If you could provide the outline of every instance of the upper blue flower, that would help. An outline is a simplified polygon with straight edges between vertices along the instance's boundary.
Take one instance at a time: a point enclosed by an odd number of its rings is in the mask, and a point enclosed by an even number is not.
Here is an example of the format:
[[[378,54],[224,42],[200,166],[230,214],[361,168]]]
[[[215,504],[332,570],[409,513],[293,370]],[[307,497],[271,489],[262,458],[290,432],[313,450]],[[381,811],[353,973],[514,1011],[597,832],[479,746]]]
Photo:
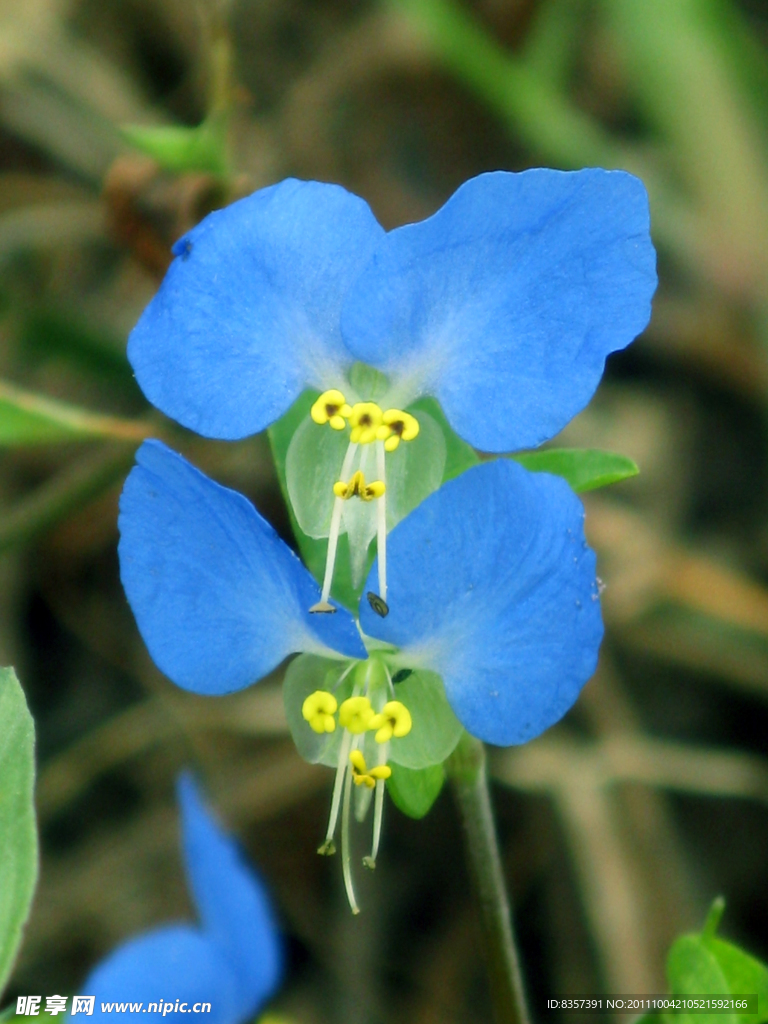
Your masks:
[[[522,743],[543,732],[567,711],[594,670],[602,631],[594,557],[583,537],[583,506],[563,480],[546,474],[530,474],[514,462],[501,460],[479,464],[434,492],[395,528],[389,538],[389,615],[381,619],[363,599],[358,617],[365,637],[396,648],[398,665],[435,670],[442,678],[450,704],[463,725],[477,737],[496,744]],[[255,683],[291,653],[305,651],[363,660],[368,653],[351,615],[341,607],[332,615],[310,615],[306,610],[320,593],[316,581],[244,497],[216,484],[158,441],[144,442],[121,498],[119,550],[122,580],[142,634],[156,663],[176,684],[199,693],[220,694]],[[375,562],[363,591],[374,590],[378,567]]]
[[[647,324],[656,278],[646,193],[640,180],[624,172],[595,169],[567,172],[539,169],[520,173],[492,172],[469,180],[430,219],[385,233],[364,201],[335,185],[289,180],[262,190],[206,218],[174,246],[176,256],[161,287],[131,335],[128,353],[142,389],[157,407],[186,426],[208,436],[233,440],[262,430],[281,415],[305,388],[340,389],[350,402],[369,399],[350,388],[348,373],[356,360],[385,372],[390,389],[378,404],[404,408],[424,393],[437,396],[453,428],[474,446],[491,452],[535,446],[557,433],[588,402],[600,379],[607,354],[627,345]]]
[[[211,1003],[211,1009],[204,1018],[212,1024],[243,1024],[251,1020],[279,984],[283,969],[282,946],[267,892],[257,875],[245,864],[237,844],[220,828],[203,803],[190,775],[179,779],[178,793],[182,817],[183,849],[189,886],[201,920],[198,926],[182,923],[164,926],[126,942],[97,966],[81,988],[85,994],[95,996],[94,1019],[134,1018],[142,1023],[156,1019],[174,1022],[186,1021],[194,1003]],[[144,1003],[140,1014],[101,1013],[101,1002],[125,1002]],[[148,1005],[153,1001],[187,1003],[187,1012],[146,1013]]]

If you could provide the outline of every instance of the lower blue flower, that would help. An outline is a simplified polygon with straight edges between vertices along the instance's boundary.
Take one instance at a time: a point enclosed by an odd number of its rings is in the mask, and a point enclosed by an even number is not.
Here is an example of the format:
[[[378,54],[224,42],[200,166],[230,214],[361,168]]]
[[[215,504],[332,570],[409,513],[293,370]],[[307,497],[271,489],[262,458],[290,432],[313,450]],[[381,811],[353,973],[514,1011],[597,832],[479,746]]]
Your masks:
[[[399,666],[433,670],[442,677],[448,700],[462,724],[476,737],[500,745],[523,743],[542,733],[565,714],[594,670],[603,632],[594,557],[583,536],[583,506],[564,481],[548,474],[532,474],[506,459],[479,464],[431,495],[391,532],[388,556],[389,593],[385,618],[363,598],[359,614],[362,638],[350,613],[339,607],[334,614],[309,614],[321,591],[307,570],[244,497],[215,483],[157,440],[141,446],[121,499],[119,555],[124,586],[142,634],[156,663],[177,685],[197,693],[222,694],[255,683],[292,653],[309,652],[342,659],[366,659],[368,649],[386,646]],[[375,592],[378,568],[375,562],[363,592]]]
[[[181,923],[162,927],[126,942],[97,966],[81,988],[86,995],[95,997],[93,1017],[106,1020],[129,1018],[145,1023],[161,1017],[165,1022],[188,1020],[196,1004],[211,1004],[204,1018],[208,1024],[241,1024],[252,1019],[279,984],[283,969],[282,946],[267,892],[257,875],[245,864],[237,844],[220,828],[204,805],[190,776],[180,777],[178,791],[182,815],[183,848],[189,886],[200,917],[200,925]],[[102,1012],[102,1003],[143,1004],[139,1010]],[[163,1013],[163,1004],[172,1003],[174,1010]],[[152,1003],[159,1004],[159,1011],[147,1012]]]

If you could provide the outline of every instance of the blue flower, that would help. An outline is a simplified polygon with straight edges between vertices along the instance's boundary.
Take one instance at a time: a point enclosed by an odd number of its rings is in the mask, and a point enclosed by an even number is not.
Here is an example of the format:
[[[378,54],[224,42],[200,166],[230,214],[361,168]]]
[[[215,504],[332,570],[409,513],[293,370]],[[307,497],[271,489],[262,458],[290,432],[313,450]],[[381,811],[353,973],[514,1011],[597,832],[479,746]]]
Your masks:
[[[293,653],[308,652],[338,659],[367,659],[368,649],[389,648],[393,665],[435,671],[441,676],[449,703],[464,726],[478,738],[501,745],[527,742],[563,717],[594,670],[602,631],[593,554],[583,538],[583,505],[561,478],[529,473],[510,460],[482,463],[447,483],[418,506],[389,536],[389,612],[383,619],[364,598],[359,607],[362,638],[350,613],[341,607],[332,615],[309,615],[307,608],[320,589],[308,571],[244,497],[215,483],[157,440],[142,444],[121,498],[119,551],[122,580],[141,633],[157,666],[177,685],[201,694],[224,694],[256,682]],[[372,591],[378,568],[374,562],[363,592]]]
[[[287,717],[299,749],[309,760],[338,766],[329,826],[321,852],[332,853],[338,816],[342,819],[342,866],[350,906],[357,912],[350,868],[349,820],[353,782],[361,791],[363,814],[366,790],[376,796],[372,852],[365,862],[374,866],[380,840],[385,780],[392,774],[388,761],[412,769],[442,763],[458,742],[463,726],[478,738],[501,745],[524,743],[563,717],[595,668],[602,630],[594,555],[584,540],[582,504],[561,478],[531,473],[507,459],[478,464],[430,495],[393,530],[390,540],[389,608],[373,590],[380,566],[373,564],[359,607],[359,627],[346,608],[318,616],[307,609],[320,590],[309,572],[244,497],[213,482],[157,440],[143,443],[121,497],[119,554],[122,581],[142,635],[156,664],[179,686],[203,694],[222,694],[256,682],[293,653],[303,655],[289,667],[285,683]]]
[[[184,425],[211,437],[234,439],[262,430],[282,415],[306,388],[322,392],[292,439],[286,458],[286,485],[295,517],[305,535],[328,539],[323,588],[314,611],[328,611],[339,535],[348,534],[352,586],[361,585],[371,540],[377,536],[379,597],[387,601],[386,540],[389,530],[441,483],[446,456],[444,435],[427,413],[412,406],[421,396],[436,396],[453,429],[473,446],[493,453],[535,446],[556,434],[591,399],[609,353],[627,345],[647,324],[656,278],[646,193],[640,180],[624,172],[593,169],[568,172],[539,169],[520,173],[492,172],[467,181],[432,218],[385,233],[364,201],[335,185],[287,180],[212,214],[179,241],[167,277],[130,336],[128,353],[140,384],[152,403]]]
[[[349,381],[352,364],[358,360],[385,373],[388,384],[377,405],[403,410],[422,394],[438,398],[453,428],[474,447],[497,452],[535,446],[557,433],[589,400],[599,382],[607,354],[627,345],[647,324],[656,279],[645,189],[639,180],[625,172],[594,169],[571,172],[536,169],[520,173],[492,172],[467,181],[432,218],[385,233],[364,201],[335,185],[289,180],[264,189],[208,217],[175,245],[176,260],[130,337],[128,355],[149,401],[184,425],[207,436],[234,439],[260,431],[282,415],[306,387],[341,394],[340,408],[370,400]]]
[[[81,990],[95,997],[94,1019],[134,1018],[134,1013],[101,1012],[101,1003],[143,1003],[136,1020],[184,1021],[196,1003],[210,1003],[204,1019],[212,1024],[243,1024],[251,1020],[279,984],[283,969],[282,946],[268,896],[258,876],[244,863],[238,846],[217,824],[203,803],[191,777],[184,775],[179,779],[178,792],[182,815],[183,847],[189,885],[200,917],[200,926],[182,923],[164,926],[128,941],[95,967]],[[177,1004],[187,1010],[162,1014],[162,1002]],[[146,1013],[149,1004],[161,1002],[161,1012]]]

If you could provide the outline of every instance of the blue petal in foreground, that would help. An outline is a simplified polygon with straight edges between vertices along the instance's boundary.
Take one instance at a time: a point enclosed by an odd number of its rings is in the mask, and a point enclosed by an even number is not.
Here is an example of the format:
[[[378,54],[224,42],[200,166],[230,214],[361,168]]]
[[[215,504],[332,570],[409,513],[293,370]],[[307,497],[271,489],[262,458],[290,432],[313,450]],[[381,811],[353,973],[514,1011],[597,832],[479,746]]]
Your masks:
[[[182,812],[184,853],[189,882],[206,936],[216,945],[236,974],[244,1005],[244,1014],[258,1006],[277,988],[282,972],[282,950],[277,927],[266,891],[251,869],[243,861],[238,845],[220,828],[205,807],[190,776],[183,774],[178,783],[179,800]]]
[[[195,1003],[211,1003],[211,1011],[204,1014],[203,1019],[211,1024],[242,1024],[250,1007],[244,1009],[239,981],[226,959],[212,941],[191,925],[176,924],[142,935],[124,944],[97,966],[80,989],[83,995],[95,995],[94,1020],[132,1020],[142,1024],[161,1018],[161,1014],[144,1012],[151,1003],[180,1001],[187,1004],[185,1013],[169,1013],[161,1019],[179,1024],[188,1019]],[[101,1003],[144,1003],[140,1012],[101,1012]]]
[[[255,683],[293,652],[339,653],[364,659],[366,654],[352,617],[342,608],[333,615],[309,616],[308,608],[319,599],[320,589],[298,559],[244,497],[215,483],[157,440],[143,443],[121,496],[119,551],[122,581],[141,633],[156,664],[176,685],[203,694],[223,694]]]
[[[206,436],[233,439],[261,431],[284,412],[308,384],[323,390],[340,385],[341,369],[353,361],[340,339],[339,313],[345,292],[383,233],[366,203],[338,186],[290,179],[256,193],[208,216],[174,246],[176,259],[130,337],[128,355],[142,389],[153,404],[180,423]]]
[[[347,346],[358,358],[388,373],[395,384],[394,404],[411,400],[417,391],[437,395],[453,428],[472,445],[487,451],[506,451],[535,446],[559,431],[589,401],[601,377],[606,355],[627,345],[647,324],[656,280],[654,251],[650,240],[647,196],[641,181],[627,173],[592,169],[575,172],[531,170],[522,173],[494,172],[470,180],[429,220],[397,229],[386,236],[349,295],[342,313],[342,330]]]
[[[414,661],[441,673],[450,703],[461,722],[475,736],[498,745],[519,744],[538,735],[564,716],[595,669],[602,628],[595,572],[595,556],[584,541],[582,504],[562,479],[546,474],[532,474],[509,460],[483,463],[441,487],[395,528],[388,538],[388,617],[380,619],[361,601],[361,623],[365,632],[405,649]],[[366,588],[376,590],[377,567],[374,563]]]

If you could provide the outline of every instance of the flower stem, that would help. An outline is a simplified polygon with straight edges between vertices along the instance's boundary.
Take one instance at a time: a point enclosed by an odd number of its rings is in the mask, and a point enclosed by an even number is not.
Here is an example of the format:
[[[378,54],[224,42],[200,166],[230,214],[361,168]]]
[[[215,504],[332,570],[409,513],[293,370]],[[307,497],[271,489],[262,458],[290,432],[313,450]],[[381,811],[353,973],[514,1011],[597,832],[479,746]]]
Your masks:
[[[462,821],[474,893],[479,906],[481,924],[485,941],[492,1003],[497,1024],[529,1024],[529,1016],[526,1004],[517,950],[512,927],[509,903],[503,875],[488,786],[484,744],[465,732],[446,765]]]

